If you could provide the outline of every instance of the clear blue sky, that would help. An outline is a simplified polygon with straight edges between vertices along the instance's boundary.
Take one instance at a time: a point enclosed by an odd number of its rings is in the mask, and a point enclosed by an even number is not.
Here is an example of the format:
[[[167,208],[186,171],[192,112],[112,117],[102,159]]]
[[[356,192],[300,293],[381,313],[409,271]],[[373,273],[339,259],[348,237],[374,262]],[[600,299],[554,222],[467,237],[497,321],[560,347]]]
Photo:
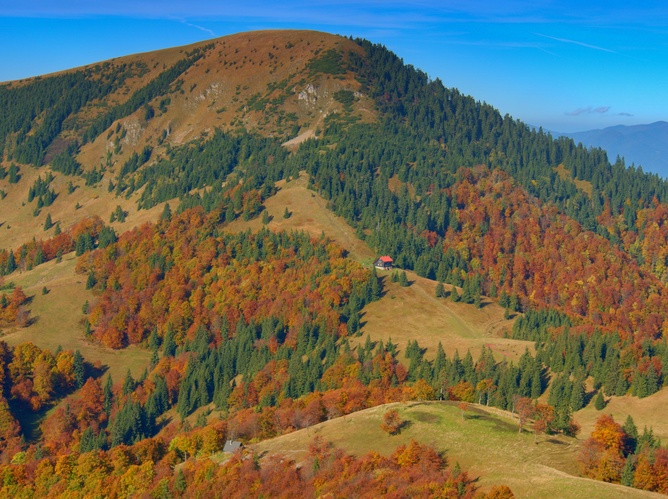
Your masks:
[[[273,1],[149,0],[0,0],[0,82],[42,74],[132,53],[169,47],[248,30],[279,28],[311,29],[362,37],[385,45],[405,60],[432,76],[525,122],[551,130],[569,132],[621,124],[631,125],[668,119],[668,7],[659,2],[610,0],[606,2],[573,1],[401,0]]]

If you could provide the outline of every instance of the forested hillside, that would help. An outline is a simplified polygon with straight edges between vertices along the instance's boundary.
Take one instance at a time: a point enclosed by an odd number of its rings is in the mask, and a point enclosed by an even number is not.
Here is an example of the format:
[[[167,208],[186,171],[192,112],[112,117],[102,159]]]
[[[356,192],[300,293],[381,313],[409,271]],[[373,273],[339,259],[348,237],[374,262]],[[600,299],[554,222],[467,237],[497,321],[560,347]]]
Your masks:
[[[240,452],[218,466],[225,439],[257,442],[385,403],[415,400],[459,401],[463,420],[470,403],[509,412],[520,430],[554,434],[582,450],[580,472],[588,477],[666,493],[668,485],[647,475],[663,473],[664,451],[649,429],[639,435],[632,418],[623,427],[602,416],[589,440],[578,441],[577,412],[594,403],[600,411],[612,397],[638,399],[657,395],[668,383],[668,288],[668,182],[563,139],[538,132],[405,64],[387,49],[369,42],[310,32],[262,32],[236,35],[203,44],[119,60],[0,87],[0,216],[0,326],[12,341],[1,345],[0,452],[5,495],[82,495],[105,486],[116,496],[148,494],[165,497],[219,490],[274,495],[285,477],[314,495],[354,489],[357,479],[370,491],[474,497],[476,481],[420,441],[387,453],[353,457],[315,440],[304,463],[252,457]],[[494,301],[504,308],[506,324],[490,333],[536,343],[513,362],[484,345],[479,356],[438,347],[426,352],[416,335],[403,346],[368,336],[365,325],[372,302],[391,303],[390,280],[408,288],[416,275],[433,281],[437,300],[461,303],[473,314]],[[20,340],[22,332],[41,325],[26,289],[39,290],[40,300],[56,307],[63,298],[39,269],[62,269],[70,252],[77,257],[75,274],[60,277],[81,287],[81,312],[61,334],[90,351],[144,351],[151,361],[118,380],[77,349],[50,351]],[[363,246],[392,258],[398,270],[380,275],[367,261],[357,261],[329,235],[280,230],[266,207],[280,189],[298,178],[307,178],[311,194],[348,223]],[[229,230],[254,219],[261,230]],[[507,488],[497,487],[492,497],[509,497]],[[402,328],[400,316],[388,328]],[[283,221],[293,216],[286,204]]]

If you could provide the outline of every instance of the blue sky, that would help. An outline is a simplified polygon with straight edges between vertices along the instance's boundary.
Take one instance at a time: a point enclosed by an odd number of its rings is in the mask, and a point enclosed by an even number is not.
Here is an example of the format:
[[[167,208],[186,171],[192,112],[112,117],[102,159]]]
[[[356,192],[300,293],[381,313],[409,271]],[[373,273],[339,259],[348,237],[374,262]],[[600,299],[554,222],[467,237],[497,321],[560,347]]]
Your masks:
[[[286,1],[247,0],[243,2],[196,0],[114,0],[0,0],[0,82],[51,72],[127,54],[181,45],[247,30],[283,28],[311,29],[362,37],[387,46],[406,61],[449,85],[525,122],[551,130],[569,132],[621,124],[631,125],[668,119],[668,8],[657,2],[546,0],[525,1],[449,0],[421,1],[390,0]]]

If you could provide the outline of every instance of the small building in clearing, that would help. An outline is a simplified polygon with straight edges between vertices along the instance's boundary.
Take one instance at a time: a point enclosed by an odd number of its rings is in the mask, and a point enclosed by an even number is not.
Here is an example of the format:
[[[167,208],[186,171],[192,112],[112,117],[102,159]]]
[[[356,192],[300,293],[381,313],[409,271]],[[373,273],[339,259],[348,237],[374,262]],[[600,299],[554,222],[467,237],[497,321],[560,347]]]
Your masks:
[[[392,270],[393,266],[393,261],[391,257],[387,256],[381,256],[374,262],[374,266],[378,269],[383,270]]]
[[[243,444],[241,442],[232,440],[227,440],[225,444],[224,445],[223,452],[233,453],[242,448],[243,448]]]

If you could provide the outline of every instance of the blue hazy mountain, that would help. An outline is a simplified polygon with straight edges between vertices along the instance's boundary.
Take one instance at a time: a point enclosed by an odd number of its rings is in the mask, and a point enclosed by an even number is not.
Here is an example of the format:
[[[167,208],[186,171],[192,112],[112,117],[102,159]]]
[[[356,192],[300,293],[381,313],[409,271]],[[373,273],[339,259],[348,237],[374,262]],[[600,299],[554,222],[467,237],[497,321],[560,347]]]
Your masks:
[[[663,177],[668,179],[668,122],[658,121],[650,124],[628,126],[620,125],[574,133],[561,133],[557,134],[573,138],[576,143],[581,142],[587,146],[604,148],[608,153],[609,160],[614,163],[616,156],[623,157],[627,166],[633,164],[637,167],[641,165],[644,171],[656,173]]]

